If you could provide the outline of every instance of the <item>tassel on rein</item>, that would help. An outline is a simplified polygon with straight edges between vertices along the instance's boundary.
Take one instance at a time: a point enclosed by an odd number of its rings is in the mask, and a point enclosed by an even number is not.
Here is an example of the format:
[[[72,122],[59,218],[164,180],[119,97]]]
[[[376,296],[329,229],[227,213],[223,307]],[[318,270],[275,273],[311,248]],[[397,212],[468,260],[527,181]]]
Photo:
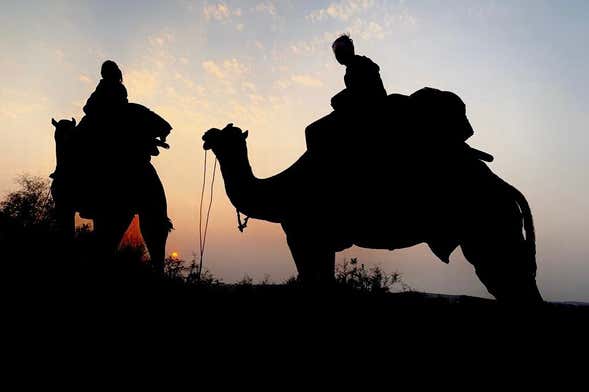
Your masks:
[[[247,226],[248,221],[250,217],[244,214],[244,219],[242,223],[241,215],[240,210],[236,208],[237,217],[238,223],[238,228],[240,232],[243,232],[244,230]]]

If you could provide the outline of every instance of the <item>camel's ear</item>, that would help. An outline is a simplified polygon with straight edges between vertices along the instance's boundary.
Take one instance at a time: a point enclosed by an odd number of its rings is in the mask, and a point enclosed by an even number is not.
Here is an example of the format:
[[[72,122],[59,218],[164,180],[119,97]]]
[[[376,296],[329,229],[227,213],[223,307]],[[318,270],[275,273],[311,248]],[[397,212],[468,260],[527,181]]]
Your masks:
[[[243,132],[242,135],[242,136],[244,140],[247,139],[249,132],[249,130],[247,130]]]
[[[73,126],[75,127],[76,125],[76,121],[74,117],[72,117]]]
[[[58,124],[54,118],[52,118],[51,121],[52,125],[56,127],[57,127]]]

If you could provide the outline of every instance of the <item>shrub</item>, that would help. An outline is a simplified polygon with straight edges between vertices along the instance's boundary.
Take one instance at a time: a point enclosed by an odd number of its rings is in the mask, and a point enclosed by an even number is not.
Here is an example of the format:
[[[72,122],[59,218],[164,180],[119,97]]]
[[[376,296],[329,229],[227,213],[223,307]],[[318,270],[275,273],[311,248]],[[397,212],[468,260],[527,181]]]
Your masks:
[[[336,265],[335,276],[336,283],[341,286],[362,292],[377,293],[389,293],[395,286],[399,286],[402,291],[410,290],[409,286],[403,282],[401,274],[397,272],[387,273],[382,270],[379,266],[374,266],[367,269],[364,264],[360,263],[356,257]]]

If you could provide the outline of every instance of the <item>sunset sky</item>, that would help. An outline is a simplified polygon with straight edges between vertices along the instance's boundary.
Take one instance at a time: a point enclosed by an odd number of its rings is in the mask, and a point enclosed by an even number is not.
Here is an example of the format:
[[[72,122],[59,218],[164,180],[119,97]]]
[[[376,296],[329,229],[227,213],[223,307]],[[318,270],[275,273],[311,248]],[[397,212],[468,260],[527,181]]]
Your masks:
[[[589,1],[380,1],[376,0],[284,1],[257,0],[247,1],[3,1],[0,7],[0,195],[14,189],[14,178],[23,172],[46,177],[55,165],[52,118],[81,118],[83,104],[98,83],[101,62],[114,59],[122,69],[130,100],[150,107],[172,123],[171,148],[153,160],[167,191],[170,217],[175,225],[167,249],[189,260],[198,249],[198,211],[204,154],[200,137],[206,129],[232,123],[251,132],[247,142],[254,174],[263,178],[287,168],[305,149],[304,126],[329,112],[330,97],[343,88],[344,69],[334,60],[329,44],[342,32],[350,32],[358,52],[378,62],[387,91],[408,94],[426,85],[454,91],[464,99],[475,134],[468,143],[496,156],[490,168],[525,193],[534,213],[537,232],[539,287],[547,300],[589,300],[589,183],[587,150],[589,146]],[[204,265],[225,281],[235,281],[247,274],[258,280],[267,274],[278,283],[296,272],[280,226],[252,220],[244,233],[237,232],[235,214],[219,180],[216,187]],[[409,285],[422,291],[489,296],[458,249],[449,266],[439,262],[424,245],[394,252],[353,248],[338,254],[337,259],[357,257],[368,264],[377,264],[387,271],[400,271]],[[342,185],[342,191],[355,189],[352,183]]]

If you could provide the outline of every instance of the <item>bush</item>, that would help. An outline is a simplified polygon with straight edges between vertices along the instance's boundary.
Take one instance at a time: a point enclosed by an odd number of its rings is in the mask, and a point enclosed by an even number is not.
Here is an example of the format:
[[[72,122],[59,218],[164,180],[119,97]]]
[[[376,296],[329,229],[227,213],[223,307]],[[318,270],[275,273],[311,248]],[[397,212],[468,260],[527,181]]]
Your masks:
[[[50,191],[50,185],[49,181],[41,178],[27,175],[21,175],[16,181],[20,188],[8,194],[0,203],[0,212],[6,219],[10,219],[13,223],[24,229],[29,229],[42,226],[48,228],[53,225],[55,213],[55,206]]]
[[[341,286],[362,292],[375,293],[389,293],[395,286],[399,286],[402,292],[410,290],[409,286],[403,282],[401,274],[397,272],[389,273],[384,272],[378,265],[367,269],[364,264],[358,262],[358,258],[353,258],[336,265],[335,276],[336,283]]]

